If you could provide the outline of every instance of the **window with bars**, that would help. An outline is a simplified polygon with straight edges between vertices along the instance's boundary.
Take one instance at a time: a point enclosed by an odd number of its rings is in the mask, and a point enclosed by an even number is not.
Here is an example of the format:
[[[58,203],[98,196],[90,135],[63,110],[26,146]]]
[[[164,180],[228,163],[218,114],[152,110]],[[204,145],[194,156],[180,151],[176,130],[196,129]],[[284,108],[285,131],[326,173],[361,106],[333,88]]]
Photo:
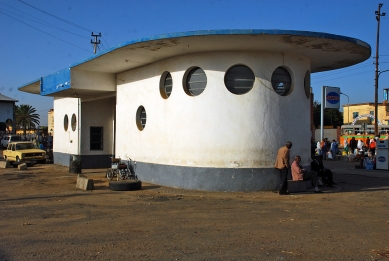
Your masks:
[[[201,94],[204,90],[207,84],[207,78],[205,73],[201,68],[198,67],[192,68],[186,76],[184,82],[184,89],[187,94],[191,96],[196,96]]]
[[[90,130],[90,150],[103,150],[103,127],[92,127],[91,125]]]
[[[136,115],[136,123],[139,130],[144,130],[146,123],[146,111],[144,107],[143,106],[139,106]]]
[[[167,99],[170,95],[172,91],[173,83],[171,75],[169,72],[164,72],[161,77],[160,84],[160,90],[161,96],[165,99]]]
[[[247,93],[252,89],[254,84],[255,78],[253,71],[248,67],[243,65],[236,65],[228,69],[228,70],[225,75],[224,80],[225,85],[227,88],[231,93],[239,95]]]
[[[283,67],[278,67],[273,73],[271,79],[272,86],[276,93],[282,96],[285,96],[289,94],[291,87],[291,77],[289,72]]]

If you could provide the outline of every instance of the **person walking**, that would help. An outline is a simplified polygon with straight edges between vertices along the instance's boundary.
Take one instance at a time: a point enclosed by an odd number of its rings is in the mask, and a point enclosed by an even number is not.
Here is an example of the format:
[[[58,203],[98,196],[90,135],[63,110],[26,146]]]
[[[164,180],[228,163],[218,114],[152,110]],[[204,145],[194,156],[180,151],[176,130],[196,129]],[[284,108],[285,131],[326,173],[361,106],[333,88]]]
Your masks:
[[[336,159],[337,154],[338,155],[339,150],[337,141],[334,139],[333,139],[331,144],[331,148],[330,151],[331,149],[332,158],[335,162]]]
[[[350,141],[349,147],[352,154],[356,153],[355,152],[356,147],[357,149],[357,141],[354,136],[353,138],[352,136],[352,139]]]
[[[275,164],[274,167],[278,169],[279,171],[280,176],[279,193],[281,195],[285,195],[289,194],[287,191],[288,184],[287,181],[287,176],[289,172],[290,168],[290,163],[289,152],[292,146],[292,142],[288,141],[285,146],[281,147],[278,151]]]
[[[321,148],[322,152],[323,160],[326,160],[327,156],[327,151],[328,149],[326,139],[324,138],[321,143]]]

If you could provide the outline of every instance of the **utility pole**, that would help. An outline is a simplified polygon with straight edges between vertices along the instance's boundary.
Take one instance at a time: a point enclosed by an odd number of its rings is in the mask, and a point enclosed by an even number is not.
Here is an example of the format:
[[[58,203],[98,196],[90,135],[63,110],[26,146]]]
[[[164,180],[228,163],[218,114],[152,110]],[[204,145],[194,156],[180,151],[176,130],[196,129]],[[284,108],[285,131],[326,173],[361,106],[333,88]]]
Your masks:
[[[96,54],[97,45],[100,44],[100,40],[96,39],[99,37],[101,37],[101,33],[100,33],[97,35],[96,35],[92,32],[91,36],[94,37],[94,41],[91,40],[91,42],[94,46],[94,54]]]
[[[378,128],[378,88],[379,68],[379,44],[380,24],[380,20],[381,16],[385,16],[387,14],[385,13],[381,13],[381,10],[380,10],[383,5],[382,3],[379,3],[378,7],[378,11],[375,11],[376,19],[378,22],[377,30],[376,49],[376,59],[375,63],[376,67],[375,72],[375,113],[374,118],[375,116],[375,124],[374,128],[375,132],[375,135],[379,135]]]

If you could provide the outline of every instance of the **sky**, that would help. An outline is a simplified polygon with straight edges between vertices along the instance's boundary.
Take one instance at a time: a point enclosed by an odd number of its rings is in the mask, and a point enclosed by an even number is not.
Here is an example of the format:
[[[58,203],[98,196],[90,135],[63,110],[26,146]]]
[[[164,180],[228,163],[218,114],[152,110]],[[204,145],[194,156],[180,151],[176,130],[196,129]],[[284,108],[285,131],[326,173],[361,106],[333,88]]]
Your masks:
[[[314,94],[315,100],[321,101],[321,86],[330,86],[339,87],[348,97],[341,95],[341,105],[352,103],[374,102],[375,61],[378,23],[374,15],[382,2],[381,13],[388,12],[388,16],[381,16],[379,40],[379,71],[389,70],[389,2],[368,0],[318,0],[301,1],[281,0],[277,1],[263,0],[200,0],[194,1],[182,0],[0,0],[0,93],[19,101],[17,104],[28,104],[35,108],[41,119],[41,125],[47,125],[47,113],[53,106],[53,98],[20,92],[19,87],[66,68],[70,65],[93,56],[92,33],[102,33],[100,48],[103,51],[129,41],[161,34],[203,30],[234,29],[272,29],[322,32],[356,38],[369,44],[372,49],[372,56],[362,63],[342,69],[320,73],[311,74],[311,84]],[[379,76],[379,102],[383,102],[383,88],[389,88],[389,71]]]

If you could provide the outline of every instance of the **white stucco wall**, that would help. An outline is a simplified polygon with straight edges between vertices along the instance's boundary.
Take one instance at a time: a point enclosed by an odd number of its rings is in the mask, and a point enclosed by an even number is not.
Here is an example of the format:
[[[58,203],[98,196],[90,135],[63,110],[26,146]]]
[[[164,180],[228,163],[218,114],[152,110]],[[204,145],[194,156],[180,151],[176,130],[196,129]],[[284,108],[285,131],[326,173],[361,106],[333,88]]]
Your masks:
[[[278,148],[285,145],[286,141],[292,141],[291,159],[298,154],[302,156],[304,166],[310,164],[310,134],[309,121],[310,117],[309,100],[304,93],[304,76],[310,69],[310,61],[306,58],[263,52],[214,52],[176,57],[117,75],[117,108],[116,155],[144,162],[170,165],[224,168],[272,168]],[[240,63],[251,68],[256,77],[254,88],[245,95],[236,95],[229,92],[224,84],[224,75],[229,68]],[[202,67],[207,77],[207,87],[200,96],[190,97],[184,91],[182,83],[185,71],[194,66]],[[287,96],[279,96],[273,89],[270,82],[273,71],[280,66],[288,68],[292,78],[292,92]],[[170,71],[173,81],[172,95],[166,100],[161,97],[159,89],[160,78],[164,71]],[[136,111],[140,105],[145,107],[147,115],[146,128],[140,132],[136,125]]]
[[[53,145],[53,149],[55,152],[67,154],[74,154],[78,155],[78,124],[80,119],[79,114],[78,107],[78,103],[79,99],[75,98],[54,98],[54,107],[55,115],[54,119],[55,131],[55,135]],[[72,116],[74,113],[76,115],[77,123],[77,127],[75,131],[72,130],[71,123]],[[64,118],[66,114],[68,117],[68,128],[65,132],[64,125]]]

